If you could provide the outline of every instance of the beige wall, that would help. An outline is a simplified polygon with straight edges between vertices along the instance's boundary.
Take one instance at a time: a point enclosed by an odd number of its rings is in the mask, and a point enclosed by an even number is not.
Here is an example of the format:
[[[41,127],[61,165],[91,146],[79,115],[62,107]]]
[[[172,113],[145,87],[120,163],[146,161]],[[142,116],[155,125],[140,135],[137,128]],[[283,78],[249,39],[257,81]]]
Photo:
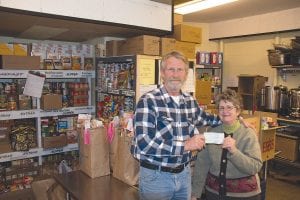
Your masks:
[[[280,43],[289,44],[291,39],[296,36],[300,36],[300,31],[296,31],[287,33],[273,34],[269,34],[258,36],[247,36],[239,38],[226,39],[221,41],[209,41],[209,26],[206,24],[196,24],[203,28],[202,39],[202,44],[197,45],[197,50],[208,51],[223,51],[224,55],[223,82],[223,89],[229,86],[238,86],[238,75],[242,74],[261,75],[269,78],[266,84],[272,86],[281,84],[287,86],[289,89],[300,86],[300,71],[290,73],[286,73],[284,76],[280,76],[279,70],[271,67],[268,62],[268,55],[267,50],[272,49],[274,43]]]

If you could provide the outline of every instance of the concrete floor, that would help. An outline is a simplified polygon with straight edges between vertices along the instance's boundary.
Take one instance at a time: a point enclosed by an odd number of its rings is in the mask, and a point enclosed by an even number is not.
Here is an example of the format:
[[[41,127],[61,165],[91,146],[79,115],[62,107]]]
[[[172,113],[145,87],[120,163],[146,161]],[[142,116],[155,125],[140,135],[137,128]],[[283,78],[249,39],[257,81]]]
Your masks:
[[[269,167],[267,179],[266,192],[266,196],[265,200],[295,200],[300,199],[300,169],[276,164],[276,166],[270,165]]]
[[[297,184],[273,178],[274,177],[269,177],[267,178],[266,195],[266,200],[295,200],[300,199],[300,185],[299,183]]]

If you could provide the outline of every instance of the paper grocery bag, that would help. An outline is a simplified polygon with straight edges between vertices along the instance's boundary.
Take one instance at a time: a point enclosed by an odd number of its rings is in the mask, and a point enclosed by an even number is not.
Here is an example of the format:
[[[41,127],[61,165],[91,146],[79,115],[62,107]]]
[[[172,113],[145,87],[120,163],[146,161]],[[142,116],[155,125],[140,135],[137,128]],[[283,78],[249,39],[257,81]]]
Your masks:
[[[85,132],[83,128],[81,131],[80,138],[80,145],[79,149],[80,157],[80,169],[85,173],[92,178],[108,175],[110,174],[109,161],[109,146],[106,135],[106,129],[101,127],[102,128],[89,129],[89,144],[85,144],[84,140],[84,136]]]
[[[135,185],[138,183],[139,169],[139,164],[137,160],[133,158],[133,157],[130,152],[130,148],[132,139],[132,137],[123,136],[119,136],[118,139],[118,146],[117,153],[115,158],[115,162],[113,168],[113,176],[118,179],[130,185]]]
[[[112,139],[110,144],[109,145],[109,154],[110,160],[109,158],[110,165],[110,169],[113,170],[114,165],[116,161],[117,152],[118,148],[118,139],[120,134],[119,133],[119,128],[114,128],[114,137]]]

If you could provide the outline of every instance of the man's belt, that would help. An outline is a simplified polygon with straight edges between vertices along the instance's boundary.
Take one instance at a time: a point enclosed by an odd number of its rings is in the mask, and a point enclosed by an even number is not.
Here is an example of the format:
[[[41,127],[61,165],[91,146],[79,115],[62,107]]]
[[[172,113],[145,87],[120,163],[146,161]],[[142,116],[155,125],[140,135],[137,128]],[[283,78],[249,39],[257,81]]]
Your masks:
[[[155,165],[145,161],[141,161],[140,163],[140,167],[141,166],[145,168],[153,170],[157,170],[165,172],[174,173],[179,173],[183,171],[185,167],[189,164],[188,162],[186,163],[173,168],[171,167],[167,167]]]

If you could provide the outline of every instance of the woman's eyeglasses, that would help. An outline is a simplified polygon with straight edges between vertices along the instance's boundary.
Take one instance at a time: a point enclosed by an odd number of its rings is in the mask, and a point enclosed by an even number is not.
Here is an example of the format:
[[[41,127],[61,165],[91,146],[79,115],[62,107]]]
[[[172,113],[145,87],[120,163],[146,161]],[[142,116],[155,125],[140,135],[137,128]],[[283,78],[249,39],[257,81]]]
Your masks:
[[[233,106],[227,106],[225,107],[219,107],[219,111],[223,111],[222,112],[226,110],[227,111],[231,111],[235,108],[237,107]]]

